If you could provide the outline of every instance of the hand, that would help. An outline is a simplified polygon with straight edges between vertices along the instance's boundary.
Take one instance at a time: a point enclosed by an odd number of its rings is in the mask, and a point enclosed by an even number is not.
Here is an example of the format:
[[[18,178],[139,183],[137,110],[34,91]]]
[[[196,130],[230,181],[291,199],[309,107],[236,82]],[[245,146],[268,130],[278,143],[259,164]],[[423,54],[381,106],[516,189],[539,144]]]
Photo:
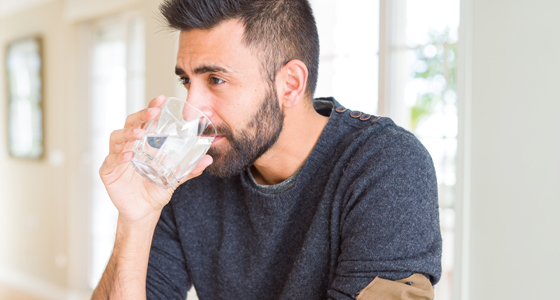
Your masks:
[[[110,151],[99,171],[102,180],[112,201],[119,212],[119,219],[131,223],[139,221],[151,216],[159,216],[159,212],[169,201],[175,189],[164,189],[150,182],[136,172],[130,163],[134,155],[132,151],[135,141],[141,139],[145,131],[143,128],[145,124],[156,117],[160,111],[159,107],[165,102],[166,97],[161,95],[151,101],[148,108],[128,116],[124,128],[113,132],[110,139]],[[209,155],[205,155],[195,169],[181,183],[200,175],[206,167],[212,163],[212,159]]]

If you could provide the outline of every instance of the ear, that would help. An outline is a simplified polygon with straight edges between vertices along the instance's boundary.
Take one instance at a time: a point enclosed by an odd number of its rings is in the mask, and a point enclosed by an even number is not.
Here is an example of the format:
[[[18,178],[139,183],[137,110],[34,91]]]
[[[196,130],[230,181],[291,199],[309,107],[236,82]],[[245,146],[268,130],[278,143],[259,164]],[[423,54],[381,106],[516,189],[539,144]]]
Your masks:
[[[277,79],[277,88],[279,95],[280,104],[284,107],[289,108],[294,107],[304,98],[306,90],[308,75],[308,70],[306,65],[301,60],[292,60],[283,66],[278,75]]]

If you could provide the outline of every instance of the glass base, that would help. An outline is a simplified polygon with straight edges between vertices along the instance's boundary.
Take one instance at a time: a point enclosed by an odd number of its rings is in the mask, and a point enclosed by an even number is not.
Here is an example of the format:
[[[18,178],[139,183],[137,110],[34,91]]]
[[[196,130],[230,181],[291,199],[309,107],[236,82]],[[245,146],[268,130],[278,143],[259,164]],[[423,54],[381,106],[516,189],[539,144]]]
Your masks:
[[[154,159],[147,155],[142,153],[136,153],[131,163],[136,172],[143,176],[147,180],[163,188],[167,189],[175,187],[181,181],[175,177],[172,172],[163,166],[158,160]]]

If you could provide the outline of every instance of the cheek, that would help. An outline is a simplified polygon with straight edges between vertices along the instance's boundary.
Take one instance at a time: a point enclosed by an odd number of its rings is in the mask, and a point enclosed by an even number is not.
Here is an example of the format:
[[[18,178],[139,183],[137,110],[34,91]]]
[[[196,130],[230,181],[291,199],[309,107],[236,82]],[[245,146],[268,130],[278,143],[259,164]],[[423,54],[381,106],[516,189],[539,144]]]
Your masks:
[[[257,109],[261,106],[265,93],[262,83],[255,79],[249,84],[245,83],[237,85],[235,88],[230,88],[220,91],[221,95],[217,95],[220,99],[213,103],[215,113],[222,124],[226,124],[230,127],[232,131],[236,132],[246,127],[253,119]]]
[[[249,122],[251,118],[251,113],[254,109],[251,104],[245,103],[240,101],[229,104],[231,105],[224,105],[220,106],[216,112],[222,124],[226,124],[230,129],[234,131],[245,126]]]

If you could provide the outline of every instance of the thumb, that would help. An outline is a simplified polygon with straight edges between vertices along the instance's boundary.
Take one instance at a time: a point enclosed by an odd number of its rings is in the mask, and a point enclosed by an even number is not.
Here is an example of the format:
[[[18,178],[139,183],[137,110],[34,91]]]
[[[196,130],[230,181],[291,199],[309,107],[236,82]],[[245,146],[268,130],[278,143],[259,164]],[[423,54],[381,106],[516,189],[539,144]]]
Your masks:
[[[208,166],[212,164],[213,160],[213,158],[209,155],[205,155],[200,161],[196,167],[193,170],[181,183],[181,184],[188,180],[196,177],[202,174],[202,173]]]

